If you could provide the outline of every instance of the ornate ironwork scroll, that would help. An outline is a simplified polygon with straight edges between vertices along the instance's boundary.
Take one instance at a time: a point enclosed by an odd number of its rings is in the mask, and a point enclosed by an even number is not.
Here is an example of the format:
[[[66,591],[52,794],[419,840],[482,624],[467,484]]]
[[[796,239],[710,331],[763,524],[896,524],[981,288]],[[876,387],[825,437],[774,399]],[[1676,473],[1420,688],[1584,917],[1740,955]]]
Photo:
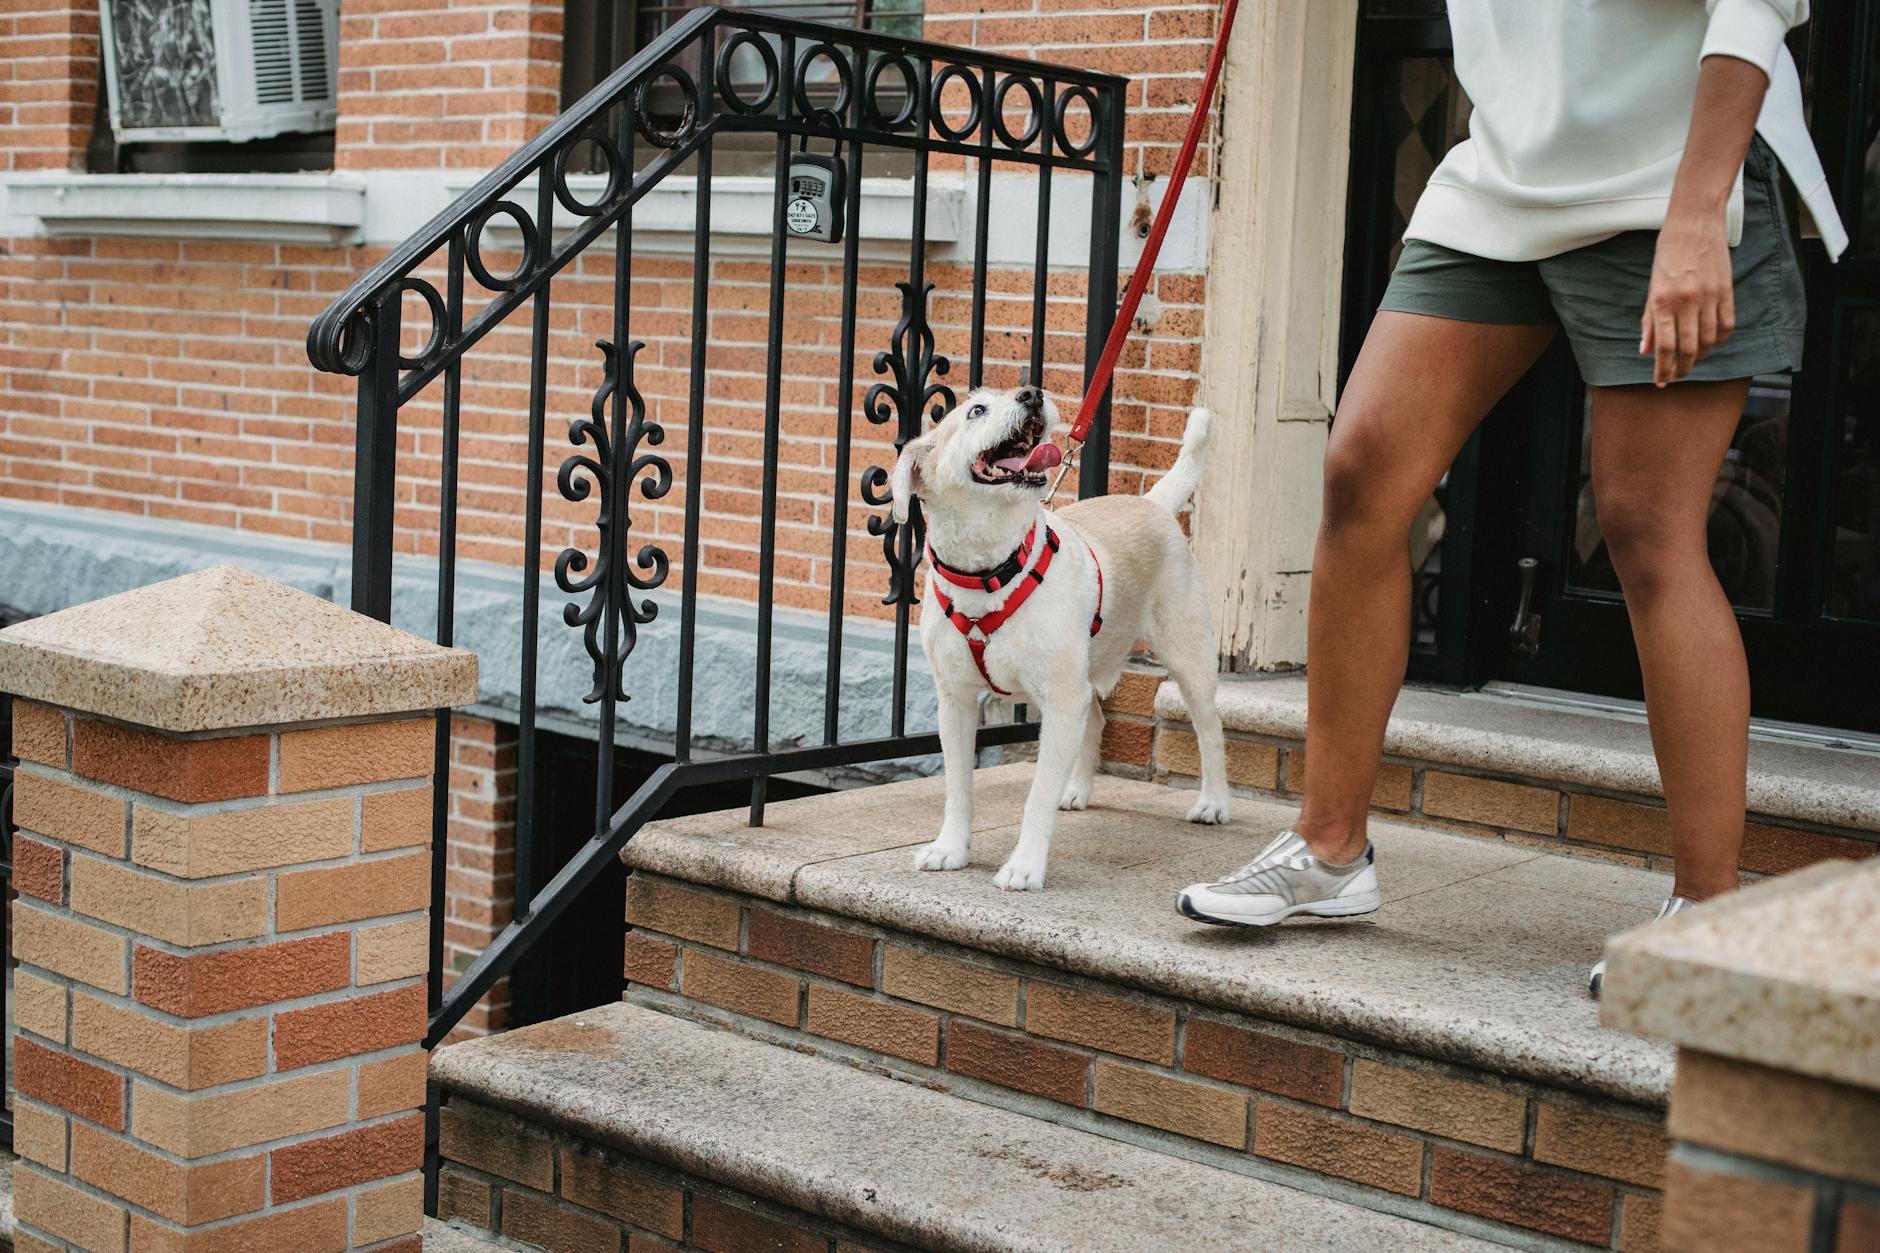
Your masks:
[[[873,364],[874,372],[891,376],[872,385],[864,397],[863,410],[871,424],[897,423],[896,453],[918,435],[923,414],[937,421],[956,403],[953,390],[942,382],[929,382],[930,376],[945,376],[952,366],[949,359],[935,351],[935,337],[926,318],[926,302],[935,284],[902,281],[895,284],[902,294],[902,314],[892,334],[891,348],[877,353]],[[880,537],[889,570],[889,587],[882,604],[915,603],[914,579],[925,534],[917,503],[910,507],[908,517],[914,528],[914,543],[904,550],[899,538],[902,524],[895,521],[891,512],[868,517],[868,534]],[[892,506],[888,471],[872,465],[864,470],[859,484],[865,503],[878,508]]]
[[[593,398],[590,417],[574,419],[568,428],[571,445],[592,447],[592,454],[577,452],[565,459],[557,474],[558,491],[566,500],[577,502],[596,496],[598,536],[593,560],[577,546],[564,549],[555,560],[554,575],[558,588],[571,595],[591,594],[586,604],[568,603],[563,610],[565,624],[583,629],[585,648],[594,664],[594,681],[584,701],[595,704],[609,694],[618,702],[630,699],[622,688],[623,664],[637,642],[637,626],[654,620],[659,606],[649,598],[634,599],[633,593],[653,590],[663,584],[669,571],[669,556],[655,544],[642,545],[630,562],[625,559],[631,524],[628,507],[633,479],[637,476],[643,498],[660,499],[671,489],[672,473],[669,462],[657,453],[639,450],[642,443],[655,447],[664,441],[664,427],[646,419],[644,401],[633,381],[633,363],[644,342],[630,341],[624,360],[610,341],[596,341],[604,357],[604,377]],[[607,418],[611,402],[615,421],[610,433]]]

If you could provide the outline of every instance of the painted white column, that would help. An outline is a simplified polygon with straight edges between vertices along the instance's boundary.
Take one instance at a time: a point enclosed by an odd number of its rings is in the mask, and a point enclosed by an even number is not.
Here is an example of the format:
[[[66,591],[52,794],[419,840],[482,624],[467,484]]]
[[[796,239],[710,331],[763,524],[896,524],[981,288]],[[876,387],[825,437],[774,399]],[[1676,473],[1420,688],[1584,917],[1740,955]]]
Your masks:
[[[1320,506],[1322,456],[1335,397],[1357,0],[1248,0],[1242,6],[1228,54],[1201,371],[1203,395],[1216,414],[1215,442],[1197,499],[1194,537],[1213,601],[1223,670],[1294,668],[1304,663],[1310,566]]]

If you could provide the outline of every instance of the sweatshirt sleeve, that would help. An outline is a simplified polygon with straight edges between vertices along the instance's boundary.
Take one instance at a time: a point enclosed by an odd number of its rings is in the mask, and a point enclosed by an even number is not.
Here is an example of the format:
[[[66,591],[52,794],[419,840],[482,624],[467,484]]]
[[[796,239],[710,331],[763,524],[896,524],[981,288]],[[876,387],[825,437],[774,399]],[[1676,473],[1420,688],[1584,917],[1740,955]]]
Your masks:
[[[1734,57],[1754,64],[1767,75],[1772,74],[1776,58],[1789,29],[1806,21],[1809,15],[1809,0],[1707,0],[1709,20],[1699,59],[1718,55]]]

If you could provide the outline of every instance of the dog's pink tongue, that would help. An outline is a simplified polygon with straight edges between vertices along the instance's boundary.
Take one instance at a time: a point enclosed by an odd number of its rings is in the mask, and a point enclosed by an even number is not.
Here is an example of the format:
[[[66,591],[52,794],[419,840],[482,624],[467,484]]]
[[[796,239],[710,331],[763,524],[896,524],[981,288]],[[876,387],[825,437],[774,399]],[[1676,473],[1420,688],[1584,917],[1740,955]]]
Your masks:
[[[1062,460],[1062,453],[1055,444],[1044,442],[1036,446],[1025,457],[1015,456],[1000,459],[993,463],[996,467],[1014,472],[1027,472],[1052,468],[1060,464]]]

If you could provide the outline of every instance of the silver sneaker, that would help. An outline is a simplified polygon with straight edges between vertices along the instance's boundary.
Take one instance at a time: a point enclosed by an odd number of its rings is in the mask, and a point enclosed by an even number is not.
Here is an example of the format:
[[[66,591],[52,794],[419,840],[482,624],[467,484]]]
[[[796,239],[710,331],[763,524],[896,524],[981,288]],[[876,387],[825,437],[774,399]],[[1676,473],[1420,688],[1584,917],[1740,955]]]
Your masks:
[[[1374,864],[1376,855],[1369,843],[1359,860],[1347,866],[1329,865],[1313,855],[1300,835],[1288,830],[1279,834],[1260,855],[1219,882],[1191,884],[1178,895],[1177,908],[1188,919],[1220,925],[1269,926],[1298,913],[1332,918],[1375,912],[1381,903]]]
[[[1696,902],[1684,897],[1674,895],[1666,900],[1660,908],[1653,922],[1661,921],[1694,906]],[[1592,998],[1596,1000],[1600,997],[1607,963],[1603,958],[1592,967],[1589,979],[1589,992]]]

